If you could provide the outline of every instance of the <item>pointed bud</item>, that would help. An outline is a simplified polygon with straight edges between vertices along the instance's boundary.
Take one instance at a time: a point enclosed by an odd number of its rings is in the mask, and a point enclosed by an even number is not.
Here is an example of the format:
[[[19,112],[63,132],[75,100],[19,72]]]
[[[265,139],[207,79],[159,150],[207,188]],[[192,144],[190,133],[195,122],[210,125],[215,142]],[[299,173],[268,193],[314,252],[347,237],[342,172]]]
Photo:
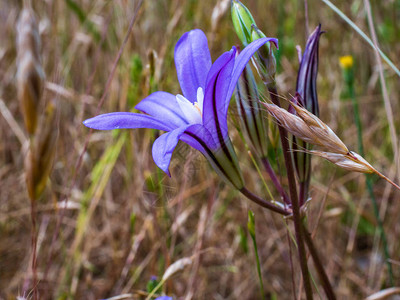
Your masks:
[[[300,105],[317,116],[319,115],[319,109],[316,85],[318,66],[318,58],[319,38],[322,33],[320,24],[309,37],[303,55],[301,55],[301,50],[299,46],[297,47],[300,61],[300,65],[297,78],[296,91],[296,96],[295,98]],[[301,199],[307,199],[311,172],[311,157],[306,153],[293,151],[293,157],[297,174],[300,184],[300,195]],[[311,149],[310,145],[302,141],[297,140],[294,137],[292,144],[293,149],[303,148],[306,149]]]
[[[257,87],[251,67],[248,64],[240,77],[237,86],[235,96],[242,129],[247,139],[250,146],[254,148],[255,152],[261,157],[266,157],[268,153],[268,137],[267,133],[268,119],[263,116]]]
[[[238,0],[231,0],[231,12],[233,24],[236,32],[243,45],[246,46],[251,43],[251,28],[252,24],[255,24],[254,18],[252,16],[249,10]]]
[[[258,49],[258,50],[253,57],[253,62],[258,72],[264,83],[269,85],[274,84],[275,80],[276,68],[276,60],[273,52],[271,46],[271,42],[268,42]],[[254,23],[251,27],[251,40],[254,41],[258,39],[266,37],[264,33],[258,29],[258,28]],[[276,44],[274,45],[278,48]]]
[[[248,230],[250,234],[253,239],[255,238],[255,219],[254,212],[250,210],[248,212],[248,225],[247,223]]]
[[[301,98],[302,104],[307,110],[318,116],[319,114],[319,109],[316,85],[318,70],[319,39],[322,33],[321,28],[319,24],[313,32],[309,37],[307,41],[306,47],[301,60],[297,78],[296,90],[299,94]]]

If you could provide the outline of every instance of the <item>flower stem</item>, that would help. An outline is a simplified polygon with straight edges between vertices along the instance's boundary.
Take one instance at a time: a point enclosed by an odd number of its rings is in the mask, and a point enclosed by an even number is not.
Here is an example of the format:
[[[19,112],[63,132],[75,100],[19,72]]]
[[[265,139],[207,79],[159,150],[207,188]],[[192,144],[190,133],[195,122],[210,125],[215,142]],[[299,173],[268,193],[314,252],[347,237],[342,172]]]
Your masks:
[[[263,164],[265,169],[269,176],[272,182],[278,191],[282,198],[286,204],[290,204],[290,200],[288,196],[280,183],[270,163],[269,162],[267,157],[262,157],[261,160]]]
[[[253,193],[246,188],[244,186],[243,188],[239,190],[244,196],[250,200],[263,207],[269,209],[282,215],[287,216],[291,214],[291,212],[290,210],[286,210],[275,205],[267,201],[266,201]]]
[[[297,195],[296,183],[294,174],[294,170],[289,146],[288,139],[287,131],[281,126],[279,126],[279,130],[282,147],[287,173],[291,203],[292,204],[293,216],[296,240],[298,246],[298,250],[300,265],[302,273],[306,295],[306,299],[313,299],[312,291],[309,274],[307,263],[307,260],[304,242],[304,234],[302,224],[302,218],[300,212],[300,208]],[[267,85],[271,98],[272,102],[276,105],[280,107],[280,102],[278,97],[277,90],[275,86]]]
[[[311,235],[308,231],[305,224],[303,224],[303,229],[305,240],[306,243],[314,263],[316,270],[318,274],[327,297],[327,299],[331,300],[335,300],[337,298],[336,297],[333,290],[326,273],[319,257],[311,236]]]

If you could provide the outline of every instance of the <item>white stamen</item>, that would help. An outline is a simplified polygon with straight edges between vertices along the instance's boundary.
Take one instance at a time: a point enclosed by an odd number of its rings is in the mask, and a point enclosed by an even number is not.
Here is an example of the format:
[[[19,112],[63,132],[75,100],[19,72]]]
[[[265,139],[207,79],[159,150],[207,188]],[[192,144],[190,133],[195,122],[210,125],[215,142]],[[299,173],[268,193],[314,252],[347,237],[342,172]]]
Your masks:
[[[180,107],[185,117],[187,122],[193,124],[202,124],[202,117],[201,113],[202,109],[202,105],[200,112],[196,106],[199,106],[196,101],[194,104],[188,100],[183,96],[179,94],[176,97],[178,104]]]
[[[197,104],[199,107],[202,115],[203,109],[204,93],[202,88],[200,86],[197,90]]]

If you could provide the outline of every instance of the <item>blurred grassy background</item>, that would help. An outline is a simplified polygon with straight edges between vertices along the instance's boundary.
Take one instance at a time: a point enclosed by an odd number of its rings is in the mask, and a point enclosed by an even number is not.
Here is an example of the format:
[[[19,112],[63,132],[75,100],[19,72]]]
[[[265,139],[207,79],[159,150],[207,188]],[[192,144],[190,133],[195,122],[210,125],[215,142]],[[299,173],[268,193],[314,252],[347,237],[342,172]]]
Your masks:
[[[114,132],[90,132],[82,124],[83,120],[95,115],[117,56],[139,1],[116,0],[112,1],[34,1],[42,42],[42,58],[47,80],[43,101],[55,100],[59,134],[54,165],[46,191],[38,204],[38,225],[39,229],[38,262],[39,289],[42,299],[97,299],[127,293],[140,300],[152,275],[161,277],[170,264],[184,257],[192,257],[192,264],[165,284],[162,289],[170,295],[200,299],[257,299],[259,295],[257,273],[251,240],[247,233],[247,212],[250,207],[255,213],[257,241],[266,292],[270,298],[287,299],[292,297],[291,271],[286,227],[282,219],[253,205],[220,181],[200,154],[180,143],[173,156],[170,179],[156,168],[151,156],[151,145],[160,132],[145,129]],[[99,112],[129,111],[145,96],[157,89],[180,94],[173,61],[174,45],[183,33],[194,28],[201,28],[208,37],[213,60],[239,42],[231,25],[229,1],[144,0]],[[387,272],[365,183],[365,177],[359,174],[345,172],[315,157],[313,164],[309,221],[312,229],[318,223],[315,240],[337,294],[342,299],[362,298],[387,286]],[[354,59],[356,93],[361,109],[366,157],[378,169],[393,177],[396,171],[391,142],[379,81],[379,75],[373,49],[350,27],[321,1],[308,0],[309,30],[321,23],[326,33],[321,37],[318,85],[321,117],[351,149],[357,149],[356,129],[353,118],[351,102],[344,92],[344,82],[338,60],[341,55],[352,55]],[[24,159],[26,151],[16,135],[17,127],[12,127],[0,116],[0,298],[11,299],[25,291],[30,275],[30,208],[24,180]],[[304,46],[306,40],[304,1],[243,1],[252,12],[259,28],[268,36],[278,37],[280,45],[278,87],[281,95],[287,97],[294,93],[298,64],[296,45]],[[16,22],[22,6],[22,1],[6,0],[0,2],[0,97],[23,131],[23,121],[16,95],[15,81],[16,65]],[[374,190],[381,212],[392,258],[395,283],[400,284],[400,252],[399,194],[381,180],[376,179]],[[385,0],[372,2],[372,11],[381,49],[399,66],[400,40],[400,0]],[[231,135],[237,146],[241,164],[249,189],[265,195],[262,183],[232,125]],[[338,7],[369,35],[364,4],[361,0],[337,2]],[[385,76],[397,128],[399,128],[399,79],[385,63]],[[300,271],[295,263],[295,278],[298,283]]]

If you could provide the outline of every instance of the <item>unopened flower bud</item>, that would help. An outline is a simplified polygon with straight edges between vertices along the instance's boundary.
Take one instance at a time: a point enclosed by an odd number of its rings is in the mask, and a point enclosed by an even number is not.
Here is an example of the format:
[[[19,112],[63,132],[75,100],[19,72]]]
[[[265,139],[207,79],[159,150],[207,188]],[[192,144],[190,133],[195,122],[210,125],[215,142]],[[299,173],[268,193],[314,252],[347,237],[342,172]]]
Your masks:
[[[251,26],[256,23],[249,10],[238,0],[231,0],[231,12],[233,24],[236,32],[243,45],[246,46],[251,43],[252,39],[251,38]]]
[[[266,157],[268,153],[268,139],[267,130],[268,120],[262,113],[259,95],[253,73],[249,64],[247,65],[238,81],[235,96],[242,128],[249,143],[256,153],[262,157]]]
[[[269,85],[275,83],[276,65],[276,60],[273,52],[271,46],[271,42],[269,42],[264,45],[260,47],[253,57],[253,62],[261,78],[265,84]],[[254,23],[251,27],[251,40],[254,41],[266,37],[264,33],[260,30],[258,28]],[[276,48],[278,46],[275,44]]]

